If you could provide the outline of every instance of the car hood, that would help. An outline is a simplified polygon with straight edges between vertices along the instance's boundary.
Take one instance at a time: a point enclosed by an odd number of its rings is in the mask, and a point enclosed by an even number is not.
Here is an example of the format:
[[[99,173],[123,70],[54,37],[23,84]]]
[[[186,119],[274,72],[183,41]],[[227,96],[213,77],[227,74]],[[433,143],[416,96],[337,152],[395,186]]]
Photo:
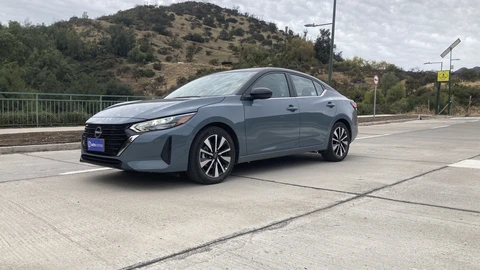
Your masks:
[[[109,107],[99,112],[90,118],[86,123],[107,124],[119,124],[135,122],[149,119],[153,119],[186,113],[195,112],[201,107],[220,102],[226,97],[205,97],[203,98],[188,98],[164,99],[141,101],[124,102]]]

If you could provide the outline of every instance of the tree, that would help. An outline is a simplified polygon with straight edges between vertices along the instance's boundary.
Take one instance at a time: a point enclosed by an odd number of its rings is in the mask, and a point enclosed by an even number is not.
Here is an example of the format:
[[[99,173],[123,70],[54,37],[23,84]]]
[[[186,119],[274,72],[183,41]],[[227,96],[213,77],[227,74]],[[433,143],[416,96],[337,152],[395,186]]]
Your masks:
[[[9,62],[13,62],[15,61],[21,64],[26,61],[26,53],[27,55],[26,49],[23,43],[18,40],[16,36],[6,30],[0,30],[0,65],[4,61]]]
[[[374,102],[374,94],[375,92],[373,88],[365,93],[363,100],[363,103],[368,104],[373,104]],[[377,95],[376,100],[377,104],[385,104],[386,102],[385,96],[379,91],[376,92]]]
[[[267,63],[269,57],[269,53],[262,47],[251,44],[244,44],[240,49],[239,56],[239,60],[237,66],[239,68],[248,68],[258,66],[265,66]]]
[[[310,70],[304,70],[315,64],[315,52],[313,44],[298,37],[295,37],[290,40],[287,45],[285,51],[278,53],[275,58],[275,65],[281,67],[297,69],[303,69],[301,70],[307,72]]]
[[[133,29],[126,30],[121,26],[110,26],[108,30],[111,36],[110,40],[110,44],[113,52],[115,54],[123,57],[127,56],[128,52],[134,48],[136,40]]]
[[[401,99],[406,97],[406,92],[405,87],[403,83],[400,82],[388,89],[386,98],[389,105],[397,101],[400,101]]]
[[[473,69],[466,69],[459,72],[459,77],[463,80],[469,81],[473,81],[477,80],[480,76],[480,73]]]
[[[22,71],[19,66],[15,63],[10,63],[5,65],[0,65],[0,92],[26,92],[26,85],[22,77]]]
[[[128,60],[133,63],[142,63],[146,61],[147,55],[147,54],[141,51],[140,46],[136,46],[128,52]]]
[[[114,80],[110,80],[110,81],[106,83],[104,87],[106,89],[104,90],[106,95],[133,95],[133,90],[130,85]]]
[[[330,53],[331,40],[330,35],[330,30],[326,29],[320,29],[320,36],[318,36],[314,44],[315,54],[316,58],[323,64],[325,64],[329,63]]]
[[[187,34],[187,35],[183,37],[183,39],[188,40],[195,42],[202,43],[206,42],[205,38],[201,37],[203,36],[197,33],[191,33]]]
[[[235,28],[233,31],[233,35],[243,37],[245,35],[245,31],[241,28]]]
[[[218,37],[219,39],[223,40],[227,40],[227,41],[232,39],[232,38],[229,33],[229,32],[224,29],[223,29],[220,33]]]
[[[203,22],[201,22],[205,25],[209,26],[213,28],[214,28],[218,27],[215,24],[215,20],[214,18],[210,16],[207,16],[203,18]]]
[[[386,95],[389,89],[396,85],[399,81],[398,77],[392,72],[388,72],[384,74],[383,74],[381,78],[379,83],[379,87],[383,93],[385,95]]]

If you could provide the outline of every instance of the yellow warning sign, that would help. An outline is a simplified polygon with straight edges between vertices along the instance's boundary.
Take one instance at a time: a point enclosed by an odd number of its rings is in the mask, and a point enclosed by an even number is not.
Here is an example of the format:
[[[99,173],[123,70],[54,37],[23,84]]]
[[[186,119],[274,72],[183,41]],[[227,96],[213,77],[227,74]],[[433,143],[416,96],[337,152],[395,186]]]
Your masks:
[[[449,80],[450,74],[449,70],[444,70],[446,71],[438,71],[437,80],[439,82],[448,82]]]

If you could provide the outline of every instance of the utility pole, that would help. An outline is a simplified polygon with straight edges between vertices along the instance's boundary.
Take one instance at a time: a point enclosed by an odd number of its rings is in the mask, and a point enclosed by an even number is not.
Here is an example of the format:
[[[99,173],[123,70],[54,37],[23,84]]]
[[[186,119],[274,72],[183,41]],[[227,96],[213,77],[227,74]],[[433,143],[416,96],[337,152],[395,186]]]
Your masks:
[[[334,58],[333,60],[334,50],[334,40],[335,30],[336,10],[336,0],[334,0],[333,7],[332,22],[330,23],[316,24],[314,23],[306,24],[305,27],[314,27],[328,25],[332,25],[332,31],[331,38],[330,49],[329,56],[330,54],[329,61],[328,82],[328,84],[331,85],[333,68],[333,64]]]
[[[333,68],[333,60],[334,42],[335,26],[336,8],[336,0],[334,0],[333,9],[332,28],[332,35],[330,51],[329,73],[328,76],[328,84],[331,85],[332,76]]]

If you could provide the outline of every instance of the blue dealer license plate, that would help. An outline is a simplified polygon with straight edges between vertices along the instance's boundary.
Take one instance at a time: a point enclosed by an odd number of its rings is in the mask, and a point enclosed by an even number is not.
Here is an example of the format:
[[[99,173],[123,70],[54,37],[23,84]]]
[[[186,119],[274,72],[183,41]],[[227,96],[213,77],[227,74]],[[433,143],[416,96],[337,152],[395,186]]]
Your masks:
[[[89,151],[104,152],[105,150],[105,141],[104,139],[88,138],[87,139],[87,150]]]

